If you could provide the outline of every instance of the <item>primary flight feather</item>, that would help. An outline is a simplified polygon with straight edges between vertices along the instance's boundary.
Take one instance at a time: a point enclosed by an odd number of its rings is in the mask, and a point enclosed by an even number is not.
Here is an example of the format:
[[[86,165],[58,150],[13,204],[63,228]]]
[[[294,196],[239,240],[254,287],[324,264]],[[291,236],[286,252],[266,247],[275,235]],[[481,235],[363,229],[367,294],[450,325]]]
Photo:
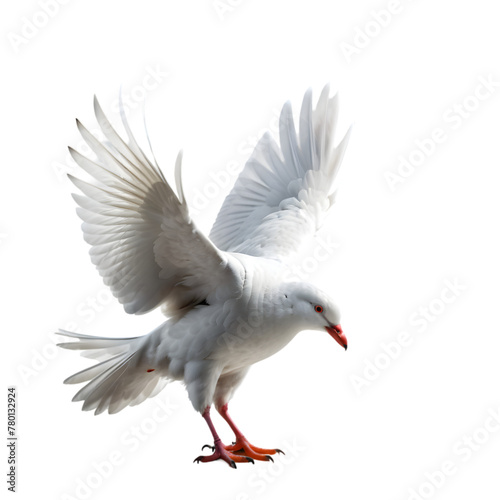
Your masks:
[[[311,90],[304,95],[297,132],[289,102],[284,105],[279,120],[279,144],[267,133],[263,135],[223,204],[208,238],[202,233],[191,218],[181,183],[181,153],[177,158],[175,169],[176,194],[167,182],[155,160],[148,157],[134,139],[123,110],[121,116],[127,139],[121,138],[94,99],[95,114],[106,141],[100,142],[77,120],[78,129],[97,158],[91,160],[70,147],[70,152],[77,164],[92,177],[91,183],[70,175],[70,179],[83,194],[74,194],[85,240],[91,245],[91,260],[127,313],[143,314],[161,305],[167,320],[147,335],[130,338],[96,337],[60,330],[60,334],[73,339],[59,346],[80,351],[98,363],[66,379],[65,383],[87,383],[74,397],[73,401],[83,401],[83,410],[114,413],[156,395],[171,380],[183,380],[193,406],[206,420],[214,439],[213,453],[195,458],[198,463],[222,459],[234,468],[237,462],[269,459],[280,450],[259,448],[249,443],[228,414],[228,402],[251,365],[276,353],[301,330],[325,330],[346,349],[347,341],[340,326],[340,312],[328,295],[309,283],[289,281],[288,262],[304,240],[316,232],[334,201],[333,185],[347,144],[349,131],[336,146],[334,142],[338,107],[337,96],[330,98],[327,85],[313,110]],[[235,433],[233,445],[222,445],[211,420],[210,409],[213,404]]]

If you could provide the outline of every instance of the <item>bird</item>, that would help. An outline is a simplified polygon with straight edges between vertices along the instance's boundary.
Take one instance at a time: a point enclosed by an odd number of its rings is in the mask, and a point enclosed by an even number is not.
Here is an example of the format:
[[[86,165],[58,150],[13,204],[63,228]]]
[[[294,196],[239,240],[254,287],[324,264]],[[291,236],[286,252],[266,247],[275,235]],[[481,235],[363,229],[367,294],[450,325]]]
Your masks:
[[[108,119],[94,95],[94,113],[104,139],[99,140],[77,119],[78,130],[93,153],[88,157],[69,146],[70,155],[90,179],[67,174],[80,193],[73,194],[85,241],[90,245],[90,257],[104,282],[128,314],[143,314],[160,307],[166,318],[162,324],[145,335],[134,337],[104,337],[59,330],[65,341],[57,345],[77,352],[98,362],[67,378],[65,384],[85,384],[74,396],[73,401],[83,401],[82,410],[113,414],[155,396],[171,381],[182,381],[194,408],[206,421],[213,439],[213,445],[204,445],[213,453],[199,456],[193,462],[202,463],[222,460],[235,469],[237,463],[274,460],[272,456],[283,451],[277,448],[263,448],[253,445],[237,427],[228,411],[228,404],[252,365],[277,353],[303,330],[325,331],[346,350],[347,340],[340,324],[340,310],[335,301],[312,283],[290,278],[290,264],[303,244],[317,232],[335,201],[336,177],[343,159],[351,129],[335,144],[338,115],[338,94],[331,96],[328,83],[323,89],[314,107],[311,88],[304,93],[296,131],[291,101],[283,105],[279,118],[279,138],[275,139],[269,131],[261,136],[224,201],[208,236],[201,231],[191,217],[181,178],[182,150],[178,154],[174,168],[175,191],[167,181],[156,160],[148,137],[149,149],[146,154],[134,137],[122,105],[119,109],[124,133],[119,134]],[[210,418],[213,406],[234,432],[235,440],[229,445],[222,442]]]

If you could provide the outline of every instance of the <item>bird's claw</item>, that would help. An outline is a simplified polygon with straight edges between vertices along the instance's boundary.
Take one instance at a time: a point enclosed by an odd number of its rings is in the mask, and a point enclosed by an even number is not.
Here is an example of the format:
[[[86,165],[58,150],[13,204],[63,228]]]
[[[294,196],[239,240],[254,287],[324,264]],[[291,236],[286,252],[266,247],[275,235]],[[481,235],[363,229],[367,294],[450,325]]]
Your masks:
[[[207,447],[214,452],[210,455],[201,455],[194,459],[193,463],[208,462],[215,461],[220,459],[225,461],[232,468],[236,469],[236,462],[246,462],[255,463],[253,458],[238,454],[227,450],[225,446],[219,441],[217,441],[214,446],[209,445],[207,444],[202,447],[202,450]]]

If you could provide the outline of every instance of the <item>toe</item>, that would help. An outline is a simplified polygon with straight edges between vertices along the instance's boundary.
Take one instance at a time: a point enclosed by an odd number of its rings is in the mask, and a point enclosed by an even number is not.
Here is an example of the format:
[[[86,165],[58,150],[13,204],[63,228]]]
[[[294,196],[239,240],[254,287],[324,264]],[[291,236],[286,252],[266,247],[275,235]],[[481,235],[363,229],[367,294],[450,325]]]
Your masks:
[[[225,447],[222,443],[218,442],[214,446],[206,445],[203,446],[202,451],[206,446],[214,451],[211,455],[202,455],[195,458],[194,462],[198,463],[201,462],[205,463],[215,461],[220,459],[226,462],[231,468],[236,468],[236,463],[242,463],[249,462],[254,463],[254,457],[248,456],[244,454],[234,453],[226,449],[231,447]]]
[[[237,455],[246,456],[256,460],[267,461],[274,461],[271,455],[277,454],[284,454],[282,450],[278,449],[270,449],[260,448],[255,446],[251,444],[245,439],[240,438],[236,442],[231,445],[224,447],[226,451]]]

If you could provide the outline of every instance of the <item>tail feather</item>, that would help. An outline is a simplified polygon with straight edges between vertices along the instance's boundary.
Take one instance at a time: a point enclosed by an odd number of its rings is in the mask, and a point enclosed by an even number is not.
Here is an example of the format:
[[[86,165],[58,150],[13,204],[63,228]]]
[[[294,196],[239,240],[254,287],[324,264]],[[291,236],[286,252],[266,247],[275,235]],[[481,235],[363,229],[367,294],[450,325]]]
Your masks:
[[[56,334],[77,339],[77,342],[69,342],[59,343],[58,346],[70,350],[82,350],[82,356],[94,359],[103,360],[108,360],[111,355],[123,354],[129,351],[130,346],[133,342],[142,337],[124,337],[118,338],[108,337],[92,336],[68,331],[60,329]]]
[[[162,389],[163,387],[161,378],[158,380],[153,380],[147,381],[143,386],[136,389],[131,395],[131,399],[130,406],[135,406],[141,403],[146,399],[153,396],[153,392],[157,386],[161,386]]]
[[[171,379],[167,378],[168,377],[158,378],[158,382],[150,387],[149,385],[140,393],[138,395],[134,400],[130,402],[130,406],[136,406],[144,401],[148,398],[152,398],[159,394],[170,381],[171,383]]]
[[[57,345],[72,350],[81,350],[84,356],[100,360],[100,362],[67,378],[63,383],[72,384],[87,382],[73,397],[73,401],[83,401],[82,411],[95,410],[96,415],[108,410],[109,413],[117,413],[127,406],[135,405],[159,393],[169,381],[165,373],[161,370],[148,364],[143,355],[143,349],[147,344],[146,337],[115,338],[107,337],[96,337],[59,330],[58,334],[78,340],[74,342],[65,342]]]
[[[111,338],[111,340],[104,340],[98,343],[97,345],[95,341],[84,341],[84,340],[77,342],[66,342],[59,345],[65,349],[74,350],[89,350],[110,348],[115,348],[122,345],[128,346],[128,342],[119,341],[114,343]]]
[[[114,387],[118,380],[126,371],[129,366],[130,360],[134,357],[134,353],[124,357],[105,371],[93,379],[77,392],[71,401],[84,401],[83,410],[87,410],[94,409],[97,405],[101,398],[109,391],[114,391]],[[93,406],[94,402],[96,406]]]
[[[128,342],[141,337],[108,337],[96,336],[67,331],[68,330],[60,329],[56,334],[65,336],[66,337],[90,340],[94,341],[96,346],[100,345],[101,341],[113,341],[122,342],[120,341]]]
[[[114,364],[125,356],[124,354],[119,354],[108,359],[81,371],[76,373],[64,380],[64,384],[77,384],[85,382],[90,380],[96,377],[102,373]]]

